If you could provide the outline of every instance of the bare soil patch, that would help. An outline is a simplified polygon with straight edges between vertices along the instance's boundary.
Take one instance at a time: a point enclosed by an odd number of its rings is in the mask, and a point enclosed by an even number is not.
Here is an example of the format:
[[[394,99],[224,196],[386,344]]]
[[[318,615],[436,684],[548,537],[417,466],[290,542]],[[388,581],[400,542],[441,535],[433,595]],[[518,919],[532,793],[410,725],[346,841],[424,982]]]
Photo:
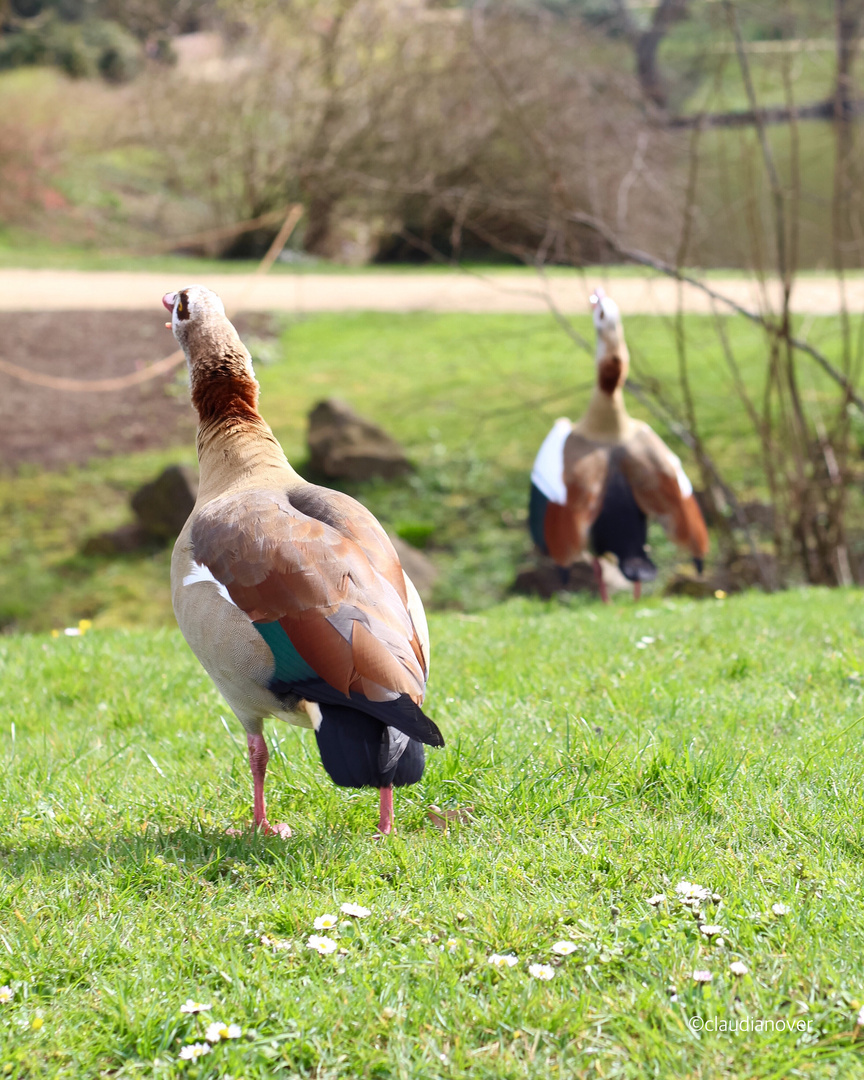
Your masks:
[[[122,391],[102,393],[73,393],[33,386],[0,372],[0,465],[6,472],[26,463],[54,469],[85,462],[96,456],[112,456],[188,442],[195,436],[195,415],[175,371]],[[171,353],[177,347],[159,312],[123,311],[0,313],[0,340],[4,359],[33,371],[74,378],[94,379],[128,374]],[[261,334],[269,328],[269,319],[258,317],[236,319],[239,331]]]

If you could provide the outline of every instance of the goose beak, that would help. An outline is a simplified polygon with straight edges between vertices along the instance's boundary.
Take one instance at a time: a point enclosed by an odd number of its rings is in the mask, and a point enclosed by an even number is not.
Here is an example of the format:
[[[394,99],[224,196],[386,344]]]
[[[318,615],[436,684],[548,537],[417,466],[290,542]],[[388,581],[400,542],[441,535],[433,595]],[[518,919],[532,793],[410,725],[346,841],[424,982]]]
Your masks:
[[[170,292],[172,293],[166,293],[162,298],[162,302],[164,306],[169,312],[173,313],[173,310],[176,299],[176,293]]]
[[[592,309],[596,307],[605,296],[604,290],[600,287],[597,287],[589,298]]]

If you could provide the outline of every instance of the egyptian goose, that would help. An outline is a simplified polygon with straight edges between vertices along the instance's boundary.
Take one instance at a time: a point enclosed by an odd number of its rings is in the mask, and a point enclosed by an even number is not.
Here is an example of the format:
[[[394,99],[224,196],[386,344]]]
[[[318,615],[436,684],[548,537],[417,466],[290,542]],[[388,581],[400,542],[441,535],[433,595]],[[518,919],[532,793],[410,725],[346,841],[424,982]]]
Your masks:
[[[677,457],[647,423],[629,417],[622,396],[629,366],[629,357],[618,306],[599,289],[590,297],[597,336],[596,360],[597,382],[584,417],[573,425],[568,419],[558,419],[538,451],[531,476],[530,527],[534,542],[562,568],[567,568],[589,548],[594,556],[594,569],[603,601],[609,601],[597,556],[614,553],[624,576],[634,583],[634,595],[638,600],[642,582],[655,579],[657,571],[645,549],[648,513],[658,515],[677,544],[689,551],[700,574],[708,547],[708,533],[691,485]]]
[[[314,730],[323,766],[337,785],[380,789],[379,832],[387,835],[393,828],[392,787],[418,782],[424,772],[424,744],[443,746],[439,728],[421,711],[429,665],[429,641],[423,606],[382,527],[368,510],[345,494],[307,483],[296,473],[257,407],[259,389],[248,354],[217,295],[200,285],[163,296],[171,328],[189,363],[191,398],[199,419],[197,442],[201,484],[195,506],[176,543],[170,568],[173,606],[183,636],[245,729],[254,791],[254,824],[265,832],[290,837],[288,825],[269,825],[263,791],[268,755],[262,721],[270,715]]]

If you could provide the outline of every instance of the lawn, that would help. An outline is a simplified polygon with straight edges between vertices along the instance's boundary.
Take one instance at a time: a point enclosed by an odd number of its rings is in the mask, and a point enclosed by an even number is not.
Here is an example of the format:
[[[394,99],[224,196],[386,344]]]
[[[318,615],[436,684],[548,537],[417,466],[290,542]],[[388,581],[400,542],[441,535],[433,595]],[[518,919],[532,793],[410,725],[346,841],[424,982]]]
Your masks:
[[[536,449],[558,415],[578,416],[588,400],[594,377],[593,359],[576,347],[550,317],[364,313],[320,316],[287,322],[276,341],[250,341],[262,390],[261,407],[293,463],[304,469],[306,415],[316,401],[333,394],[343,398],[401,440],[418,469],[407,481],[366,483],[349,487],[392,529],[410,540],[422,539],[441,572],[433,605],[477,610],[502,600],[531,549],[526,526],[528,476]],[[167,550],[112,560],[82,556],[78,551],[88,536],[129,520],[128,494],[172,461],[194,462],[194,447],[187,445],[130,457],[101,459],[61,473],[24,472],[0,477],[0,624],[9,631],[58,629],[88,617],[102,627],[171,625]],[[766,496],[756,441],[734,392],[710,318],[687,316],[686,325],[698,414],[706,446],[743,499]],[[677,366],[672,323],[662,318],[634,317],[626,322],[636,378],[658,380],[666,397],[677,402]],[[732,317],[725,324],[745,379],[757,387],[764,358],[764,342],[756,327]],[[837,319],[814,319],[804,331],[836,359]],[[675,571],[680,559],[656,526],[650,537],[665,577]],[[826,382],[805,365],[800,383],[808,401],[823,401]],[[700,481],[691,453],[661,428],[699,487]],[[588,316],[573,321],[585,338],[593,334]],[[627,402],[634,415],[653,420],[632,398]],[[171,392],[188,393],[181,384]]]
[[[641,605],[512,601],[471,616],[445,612],[432,617],[433,661],[428,706],[449,744],[431,757],[424,782],[397,795],[398,837],[374,841],[375,795],[337,790],[323,772],[310,734],[272,722],[270,817],[293,825],[290,842],[224,833],[250,816],[251,789],[237,725],[175,631],[89,630],[79,637],[19,636],[0,641],[0,796],[3,806],[0,906],[0,982],[12,995],[0,1008],[0,1066],[8,1076],[301,1077],[826,1077],[860,1075],[863,1065],[853,1029],[864,995],[861,817],[864,613],[858,592],[808,591],[700,603],[653,600]],[[216,1020],[242,1031],[189,1064],[179,1057]],[[473,808],[473,818],[440,834],[425,817],[429,805]],[[675,887],[692,882],[711,894],[692,910]],[[323,956],[306,944],[312,933],[327,934],[339,950]],[[341,915],[342,903],[360,904],[371,912],[362,920]],[[336,929],[315,931],[314,920],[325,913],[340,917]],[[211,1007],[199,1016],[180,1012],[189,997]],[[552,967],[550,981],[529,973],[534,963]],[[490,964],[492,954],[516,957],[513,967]]]

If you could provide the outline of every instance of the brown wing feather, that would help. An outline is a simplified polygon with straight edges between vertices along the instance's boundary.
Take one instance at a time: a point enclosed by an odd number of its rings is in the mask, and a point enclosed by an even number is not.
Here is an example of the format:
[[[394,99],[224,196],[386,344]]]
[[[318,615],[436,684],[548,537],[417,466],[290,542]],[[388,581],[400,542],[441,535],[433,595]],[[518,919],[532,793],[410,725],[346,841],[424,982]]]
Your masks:
[[[370,563],[390,582],[403,602],[407,604],[407,596],[399,558],[386,532],[368,509],[348,495],[315,485],[307,484],[292,491],[292,502],[297,509],[311,518],[325,522],[346,538],[358,544],[366,555]]]
[[[587,547],[590,528],[600,511],[609,467],[609,449],[575,432],[568,437],[564,447],[563,479],[567,489],[567,506],[549,502],[544,523],[544,536],[550,556],[561,566],[570,566]]]
[[[191,535],[195,561],[205,565],[226,588],[233,601],[255,621],[279,621],[304,660],[328,683],[343,692],[373,690],[380,698],[407,693],[420,705],[425,691],[424,666],[415,641],[416,632],[408,610],[404,579],[398,558],[380,526],[373,530],[362,516],[356,529],[344,521],[349,506],[338,502],[333,516],[341,528],[305,515],[295,504],[294,492],[285,494],[268,490],[243,492],[213,500],[198,512]]]
[[[675,457],[660,437],[645,424],[621,447],[619,460],[622,471],[629,483],[637,504],[645,513],[659,516],[663,521],[672,539],[701,559],[707,552],[709,544],[707,529],[699,507],[692,493],[684,494],[679,483]]]

